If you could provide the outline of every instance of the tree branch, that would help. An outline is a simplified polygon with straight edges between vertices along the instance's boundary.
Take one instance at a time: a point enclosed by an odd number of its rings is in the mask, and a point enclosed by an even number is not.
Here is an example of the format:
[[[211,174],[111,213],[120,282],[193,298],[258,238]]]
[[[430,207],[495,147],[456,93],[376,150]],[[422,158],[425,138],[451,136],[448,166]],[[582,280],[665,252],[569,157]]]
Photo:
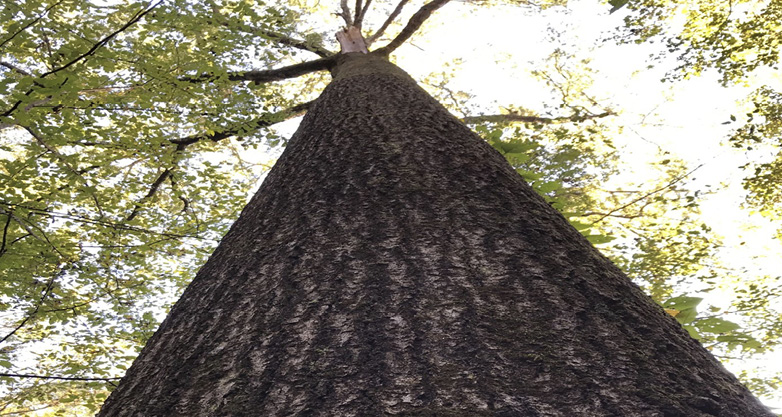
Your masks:
[[[299,39],[295,39],[281,33],[274,31],[255,28],[248,25],[239,24],[237,28],[242,31],[273,40],[280,44],[311,52],[323,58],[326,58],[335,54],[334,53],[326,49],[321,45],[316,45]],[[225,22],[225,23],[220,24],[225,27],[231,27],[230,23]]]
[[[54,147],[45,142],[41,136],[37,134],[29,127],[24,126],[24,129],[42,146],[57,157],[67,169],[83,183],[86,189],[85,189],[92,198],[93,201],[100,216],[103,217],[104,213],[100,204],[95,194],[88,189],[92,187],[88,181],[83,177],[79,171],[75,169],[63,155]]]
[[[304,112],[311,106],[313,102],[306,102],[270,115],[265,115],[250,122],[249,126],[245,125],[206,135],[196,135],[170,140],[171,143],[176,144],[176,148],[175,153],[179,153],[191,144],[204,140],[210,140],[216,142],[240,134],[248,130],[255,130],[259,128],[269,126],[296,116]],[[147,194],[136,203],[131,213],[126,217],[125,221],[131,221],[138,215],[142,207],[143,203],[151,198],[157,193],[164,182],[171,177],[174,167],[164,169],[152,184]]]
[[[16,207],[28,210],[34,214],[48,216],[54,218],[62,218],[88,224],[92,224],[117,230],[125,230],[133,232],[158,235],[173,238],[190,238],[203,240],[203,238],[193,235],[185,235],[172,233],[160,232],[123,224],[110,222],[99,219],[93,219],[88,217],[76,216],[67,213],[63,213],[46,210],[20,204],[16,204],[0,201],[0,205],[2,205],[12,209]],[[29,229],[28,233],[37,238]]]
[[[297,116],[302,114],[310,108],[314,101],[309,101],[278,112],[264,115],[252,120],[246,124],[231,128],[211,134],[203,134],[184,137],[176,139],[171,139],[170,142],[179,145],[188,145],[200,141],[208,140],[215,142],[234,136],[264,127],[270,126]]]
[[[0,377],[26,378],[49,379],[59,380],[82,381],[112,381],[117,380],[122,378],[120,377],[109,377],[105,378],[93,377],[73,377],[51,376],[24,374],[0,373]]]
[[[292,38],[277,32],[269,31],[265,31],[269,38],[281,44],[303,50],[311,52],[323,58],[326,58],[335,54],[323,47],[324,46],[311,44],[305,41]]]
[[[5,253],[6,249],[7,239],[8,230],[11,222],[11,213],[9,213],[8,212],[6,221],[3,229],[2,240],[1,244],[0,245],[0,256]]]
[[[404,6],[409,0],[400,0],[396,7],[377,31],[376,33],[366,38],[366,42],[367,46],[371,45],[375,41],[384,33],[387,28],[396,18],[401,12]]]
[[[361,13],[362,5],[362,0],[355,0],[355,6],[353,22],[353,26],[354,26],[360,29],[360,23],[359,18]]]
[[[0,61],[0,65],[18,73],[19,74],[26,76],[30,76],[32,74],[20,68],[15,65],[12,64],[4,61]]]
[[[367,11],[368,10],[372,0],[366,0],[366,2],[360,12],[361,13],[358,13],[356,18],[354,22],[354,26],[358,27],[360,29],[363,23],[364,17]]]
[[[286,79],[293,78],[310,73],[330,69],[336,61],[333,55],[328,57],[276,69],[266,70],[255,70],[235,72],[230,72],[227,78],[231,81],[251,81],[258,84],[269,82],[280,81]],[[211,81],[217,77],[211,74],[203,74],[199,76],[190,77],[188,76],[179,78],[180,81],[191,82],[193,83]]]
[[[21,33],[28,29],[30,27],[34,25],[39,21],[50,11],[65,0],[60,0],[45,9],[40,15],[27,24],[22,27],[16,32],[7,39],[1,42],[0,43],[0,48],[3,48],[6,44],[12,40]]]
[[[447,3],[450,0],[434,0],[420,8],[411,18],[401,32],[390,43],[374,52],[386,56],[388,55],[400,46],[414,34],[432,13]]]
[[[618,207],[611,210],[607,213],[603,213],[597,220],[593,221],[590,225],[594,225],[617,212],[622,210],[635,204],[640,201],[669,188],[682,180],[686,178],[699,169],[704,165],[702,164],[688,172],[675,178],[665,185],[649,192],[645,194],[630,201],[630,202]]]
[[[120,28],[113,32],[96,43],[86,52],[73,59],[67,63],[61,66],[44,73],[37,78],[41,79],[50,75],[66,69],[93,54],[117,35],[139,21],[156,7],[161,4],[163,0],[158,0],[158,1],[145,9],[138,12],[126,23]],[[19,100],[14,103],[10,109],[4,112],[0,116],[5,117],[10,116],[19,106],[23,100]],[[35,90],[32,88],[25,93],[25,96],[29,96]]]
[[[350,10],[346,0],[341,0],[340,4],[341,8],[341,13],[337,14],[342,17],[345,22],[347,28],[353,25],[353,22],[352,22]]]
[[[49,245],[61,256],[64,258],[66,257],[60,252],[58,248],[51,243],[44,233],[39,227],[34,227],[44,236],[38,236],[33,230],[34,224],[29,221],[25,222],[24,220],[19,218],[13,214],[13,208],[11,205],[7,205],[11,210],[5,210],[0,208],[0,213],[4,213],[12,219],[21,227],[27,231],[29,235],[36,239]]]
[[[73,59],[67,63],[61,66],[51,70],[41,75],[40,78],[42,78],[68,68],[73,65],[93,54],[99,49],[108,43],[113,38],[139,21],[147,14],[162,3],[163,0],[158,0],[156,3],[152,4],[145,9],[141,10],[134,15],[131,19],[118,29],[108,35],[96,43],[86,52]]]
[[[557,117],[552,118],[536,116],[529,116],[514,114],[482,115],[478,116],[470,116],[462,118],[462,122],[466,124],[475,124],[488,122],[491,123],[516,122],[548,124],[563,123],[572,122],[576,123],[588,120],[607,117],[615,114],[607,110],[606,112],[593,115],[577,115]]]
[[[147,194],[136,203],[130,215],[127,216],[125,220],[127,222],[133,220],[139,213],[142,207],[143,203],[152,198],[158,191],[160,187],[170,176],[173,170],[176,166],[176,157],[190,144],[182,143],[178,143],[174,152],[175,154],[172,166],[165,169],[163,171],[152,184]]]
[[[66,271],[65,266],[62,266],[58,272],[54,275],[49,278],[46,284],[46,288],[36,304],[33,310],[28,314],[25,317],[13,330],[8,333],[0,340],[0,345],[12,336],[18,331],[30,320],[37,314],[44,302],[51,292],[54,286],[54,282],[56,277]]]

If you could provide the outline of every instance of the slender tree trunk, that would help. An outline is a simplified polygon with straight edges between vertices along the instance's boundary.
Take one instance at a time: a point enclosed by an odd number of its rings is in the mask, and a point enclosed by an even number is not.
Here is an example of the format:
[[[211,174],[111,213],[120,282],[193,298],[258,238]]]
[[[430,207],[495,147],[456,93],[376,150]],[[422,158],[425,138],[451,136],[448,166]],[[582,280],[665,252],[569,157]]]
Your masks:
[[[99,416],[378,416],[382,415],[451,416],[768,416],[772,415],[698,343],[538,196],[500,155],[445,110],[401,70],[374,54],[345,54],[335,69],[335,78],[308,113],[276,166],[105,404]]]

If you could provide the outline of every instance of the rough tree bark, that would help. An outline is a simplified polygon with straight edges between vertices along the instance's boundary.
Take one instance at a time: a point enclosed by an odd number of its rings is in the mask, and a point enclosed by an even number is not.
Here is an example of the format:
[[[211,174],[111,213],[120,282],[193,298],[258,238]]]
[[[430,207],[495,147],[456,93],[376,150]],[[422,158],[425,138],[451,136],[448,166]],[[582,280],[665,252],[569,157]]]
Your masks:
[[[390,415],[443,416],[767,416],[771,415],[734,377],[531,189],[503,158],[417,86],[411,78],[377,54],[340,55],[332,81],[310,110],[276,166],[102,408],[100,416],[371,416]]]

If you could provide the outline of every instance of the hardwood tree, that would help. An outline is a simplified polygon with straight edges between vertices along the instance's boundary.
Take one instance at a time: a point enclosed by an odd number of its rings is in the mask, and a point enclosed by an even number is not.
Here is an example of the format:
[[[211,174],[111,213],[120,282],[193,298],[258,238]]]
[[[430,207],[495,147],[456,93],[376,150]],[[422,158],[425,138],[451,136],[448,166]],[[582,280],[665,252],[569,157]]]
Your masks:
[[[344,53],[317,63],[330,70],[334,79],[312,106],[269,176],[102,408],[100,416],[145,415],[551,415],[768,416],[772,415],[689,334],[602,255],[508,165],[507,161],[460,122],[386,58],[444,0],[424,5],[393,42],[368,54],[359,28],[363,9],[343,13],[348,29],[338,34]]]
[[[617,167],[603,123],[616,115],[581,91],[569,56],[557,49],[537,75],[559,93],[567,114],[542,114],[509,104],[501,114],[471,114],[460,92],[447,86],[447,69],[423,81],[431,92],[484,138],[474,135],[388,60],[446,0],[425,4],[390,38],[407,3],[339,3],[341,55],[331,52],[328,39],[302,31],[293,5],[247,1],[104,2],[57,0],[20,2],[0,11],[5,36],[0,37],[2,84],[0,163],[0,308],[7,323],[0,338],[4,412],[29,412],[39,407],[79,415],[98,408],[120,373],[159,324],[161,307],[187,284],[231,223],[266,166],[244,160],[243,149],[284,142],[270,127],[294,116],[309,114],[278,164],[102,411],[106,415],[258,414],[258,410],[310,410],[328,415],[397,413],[549,415],[658,413],[678,415],[766,415],[761,405],[675,324],[677,319],[693,337],[733,349],[759,349],[773,343],[773,334],[760,342],[734,322],[695,313],[699,298],[677,296],[670,277],[692,274],[713,249],[706,226],[691,222],[633,229],[641,241],[628,251],[614,245],[603,249],[669,311],[666,315],[588,244],[610,242],[614,220],[642,221],[671,208],[697,214],[692,193],[682,184],[692,170],[666,158],[667,177],[628,198],[600,195],[596,186]],[[388,12],[367,24],[370,7]],[[542,9],[563,2],[525,5]],[[51,347],[37,352],[41,340]]]

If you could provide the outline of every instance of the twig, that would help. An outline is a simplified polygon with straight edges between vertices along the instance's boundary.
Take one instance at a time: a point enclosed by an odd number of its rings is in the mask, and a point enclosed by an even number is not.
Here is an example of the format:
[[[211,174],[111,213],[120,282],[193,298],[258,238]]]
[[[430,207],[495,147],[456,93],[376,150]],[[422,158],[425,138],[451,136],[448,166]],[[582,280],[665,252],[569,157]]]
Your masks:
[[[364,17],[372,1],[373,0],[366,0],[366,2],[358,15],[354,24],[356,26],[360,29],[363,23]]]
[[[659,192],[669,188],[683,179],[689,176],[703,166],[702,163],[695,168],[688,172],[680,176],[675,178],[667,184],[632,200],[628,203],[616,208],[615,208],[604,214],[596,220],[589,225],[594,225],[617,212],[623,210],[628,207]]]
[[[45,142],[41,136],[37,134],[29,127],[24,126],[24,129],[40,144],[46,149],[57,157],[71,173],[81,180],[85,187],[85,191],[89,193],[99,213],[100,217],[104,217],[104,213],[100,204],[96,196],[89,188],[92,188],[91,184],[83,177],[79,171],[75,169],[59,151],[54,147]]]
[[[174,161],[172,162],[172,166],[165,169],[163,171],[152,184],[147,194],[136,203],[131,213],[125,219],[126,222],[133,220],[139,213],[144,203],[153,197],[158,191],[160,187],[171,174],[176,166],[176,159],[189,144],[183,143],[178,143],[174,151]]]
[[[368,37],[366,40],[367,47],[375,41],[384,33],[387,28],[396,18],[401,12],[404,6],[409,0],[400,0],[396,7],[381,26],[376,33]]]
[[[84,223],[106,227],[118,230],[126,230],[134,232],[150,234],[175,238],[190,238],[204,240],[200,236],[186,235],[162,232],[158,232],[138,227],[117,223],[113,223],[98,219],[93,219],[86,217],[70,215],[72,214],[49,211],[28,206],[21,204],[16,204],[0,201],[0,204],[10,208],[17,207],[26,209],[35,214],[43,215],[51,217],[62,218]],[[35,237],[32,233],[29,233]]]
[[[19,74],[26,76],[30,76],[31,75],[29,72],[22,69],[13,64],[9,63],[5,61],[0,61],[0,65],[18,73]]]
[[[594,115],[578,115],[554,117],[552,118],[536,116],[529,116],[514,114],[485,115],[475,116],[470,116],[462,118],[463,123],[468,124],[473,124],[489,122],[490,123],[515,122],[550,124],[572,122],[580,122],[593,119],[602,118],[614,115],[614,113],[609,111]]]
[[[272,114],[266,114],[258,118],[254,119],[245,125],[231,128],[210,134],[205,134],[189,136],[170,140],[171,143],[187,145],[200,141],[207,140],[216,142],[246,132],[269,126],[289,119],[297,116],[305,112],[310,108],[314,101],[309,101]]]
[[[407,24],[399,34],[387,45],[375,51],[376,53],[387,56],[388,55],[400,46],[412,36],[428,18],[432,13],[447,3],[450,0],[434,0],[420,8],[410,19]]]
[[[36,375],[26,374],[0,373],[0,377],[28,378],[47,379],[61,380],[80,381],[112,381],[121,379],[121,377],[109,377],[105,378],[93,377],[75,377],[53,376]]]

